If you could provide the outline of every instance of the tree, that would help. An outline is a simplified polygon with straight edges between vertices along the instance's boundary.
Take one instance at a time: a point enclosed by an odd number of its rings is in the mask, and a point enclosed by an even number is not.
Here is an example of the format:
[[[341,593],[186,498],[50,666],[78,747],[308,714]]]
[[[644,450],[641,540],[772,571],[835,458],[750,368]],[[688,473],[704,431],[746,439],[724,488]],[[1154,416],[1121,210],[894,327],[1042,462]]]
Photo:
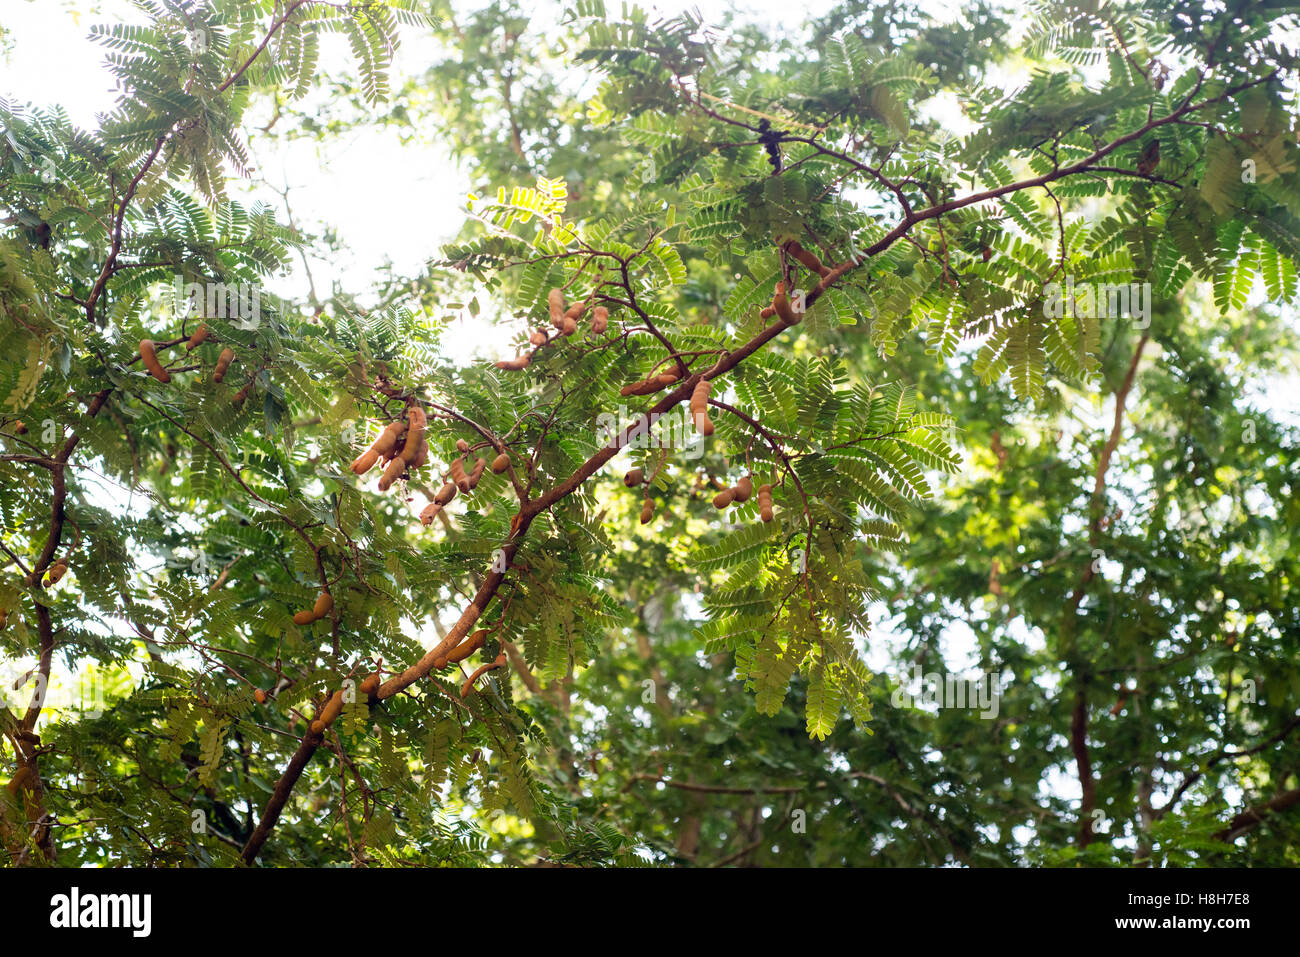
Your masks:
[[[146,3],[151,25],[98,27],[124,94],[98,131],[75,130],[61,114],[6,104],[2,203],[14,227],[0,251],[4,333],[4,642],[7,655],[36,654],[30,704],[0,713],[12,757],[4,829],[11,861],[26,863],[635,862],[637,851],[697,863],[1218,862],[1250,831],[1261,861],[1289,859],[1284,811],[1295,795],[1295,707],[1269,689],[1295,680],[1293,432],[1238,392],[1295,345],[1282,318],[1249,298],[1257,283],[1272,304],[1293,303],[1299,234],[1292,56],[1278,38],[1290,15],[1242,3],[1215,14],[1191,4],[1042,6],[1023,51],[1038,69],[1015,95],[983,82],[1007,50],[1000,13],[976,4],[955,44],[912,8],[847,4],[810,28],[811,42],[578,3],[562,28],[572,46],[557,71],[513,6],[429,17],[402,3]],[[367,305],[342,296],[284,302],[262,285],[312,238],[227,196],[227,177],[248,171],[248,117],[268,102],[298,135],[324,34],[348,37],[364,105],[384,103],[399,29],[435,30],[454,52],[420,85],[446,95],[353,123],[437,124],[483,172],[461,238],[423,276],[385,278]],[[918,664],[942,660],[941,633],[960,621],[976,638],[981,669],[1010,677],[991,722],[973,711],[888,706],[902,688],[872,679],[862,654],[875,600],[896,612]],[[438,350],[457,296],[512,330],[519,360],[455,367]],[[56,659],[97,666],[108,688],[103,714],[38,725]],[[917,107],[937,92],[958,96],[976,131],[958,139]],[[1080,785],[1079,805],[1040,788],[1067,761]],[[803,812],[824,839],[800,844],[771,830]],[[600,82],[583,109],[562,79],[579,71]],[[1107,423],[1077,420],[1089,393],[1107,397]],[[1250,791],[1233,813],[1222,798],[1239,781]]]

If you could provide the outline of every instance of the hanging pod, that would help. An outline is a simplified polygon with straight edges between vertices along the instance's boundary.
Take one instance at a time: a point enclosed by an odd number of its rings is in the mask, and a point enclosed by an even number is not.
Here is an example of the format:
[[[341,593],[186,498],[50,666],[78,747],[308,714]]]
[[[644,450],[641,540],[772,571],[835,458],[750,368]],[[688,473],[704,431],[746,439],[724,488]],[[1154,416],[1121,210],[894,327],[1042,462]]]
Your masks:
[[[561,331],[564,336],[571,336],[577,331],[577,322],[582,316],[586,309],[586,305],[585,301],[579,301],[569,306],[563,314],[562,318]]]
[[[823,264],[816,254],[806,249],[796,240],[790,240],[786,246],[787,252],[807,268],[823,278],[830,274],[831,270]]]
[[[710,388],[709,380],[701,379],[694,389],[690,401],[690,409],[694,426],[701,436],[709,436],[714,433],[715,427],[708,415],[708,403]]]
[[[464,469],[462,458],[458,458],[451,461],[449,468],[449,473],[452,480],[462,493],[468,493],[472,487],[469,481],[469,478]]]
[[[333,598],[328,592],[322,591],[311,609],[305,609],[294,614],[293,620],[296,625],[303,626],[310,624],[328,615],[333,606]]]
[[[408,410],[407,414],[408,426],[406,439],[401,454],[401,458],[408,466],[416,461],[427,425],[427,418],[422,408],[413,404]]]
[[[143,364],[149,373],[160,382],[169,383],[171,379],[170,374],[161,364],[157,356],[155,345],[151,339],[142,339],[139,344],[139,354]]]
[[[479,629],[448,653],[443,663],[448,664],[457,663],[464,660],[484,645],[490,633],[489,629]]]
[[[784,281],[778,281],[775,285],[774,296],[772,302],[772,306],[783,323],[787,325],[798,324],[801,320],[801,316],[795,312],[786,294]]]
[[[401,421],[397,420],[388,424],[376,440],[373,447],[378,455],[386,459],[390,458],[396,450],[403,427]]]
[[[220,353],[213,375],[213,381],[219,383],[223,381],[227,371],[235,356],[233,349],[227,347]]]
[[[560,330],[563,326],[563,321],[565,310],[564,298],[562,290],[558,288],[552,288],[548,294],[548,307],[551,320],[553,325]]]
[[[356,475],[362,475],[375,465],[379,457],[374,447],[372,446],[355,459],[351,464],[350,468]]]
[[[187,342],[186,348],[190,352],[204,342],[208,337],[210,333],[209,327],[205,324],[200,323]]]
[[[378,491],[387,491],[402,475],[407,469],[407,462],[399,455],[394,455],[387,463],[378,483]]]
[[[766,523],[772,521],[774,515],[773,511],[772,502],[771,485],[765,484],[759,487],[757,495],[761,520]]]
[[[476,461],[468,476],[470,490],[476,488],[487,465],[486,460],[480,456]]]
[[[422,467],[427,463],[429,454],[429,448],[426,434],[420,437],[416,453],[410,464],[410,469],[414,470]]]
[[[510,460],[508,453],[504,452],[495,457],[491,464],[492,472],[499,474],[504,472],[509,468]]]

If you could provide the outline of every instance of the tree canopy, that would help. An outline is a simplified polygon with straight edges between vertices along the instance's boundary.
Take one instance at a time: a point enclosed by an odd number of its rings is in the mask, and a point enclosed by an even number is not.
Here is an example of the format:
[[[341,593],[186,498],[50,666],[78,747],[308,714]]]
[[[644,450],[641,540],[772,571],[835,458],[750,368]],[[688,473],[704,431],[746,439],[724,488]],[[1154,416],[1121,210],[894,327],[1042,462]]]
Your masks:
[[[1295,379],[1300,210],[1295,5],[1181,0],[968,3],[947,23],[912,3],[845,2],[795,28],[649,14],[630,5],[273,0],[136,0],[142,20],[91,27],[121,94],[95,129],[78,128],[60,108],[0,100],[0,656],[9,667],[0,716],[0,831],[7,863],[29,865],[1137,865],[1295,864],[1300,796],[1300,621]],[[297,225],[250,157],[252,143],[311,139],[324,153],[355,129],[444,144],[473,182],[440,210],[376,211],[460,222],[457,238],[423,269],[290,294],[279,281],[307,254],[336,263],[347,238]],[[466,316],[494,322],[501,361],[458,361],[451,347]],[[421,75],[391,73],[400,41],[433,37],[439,54]]]

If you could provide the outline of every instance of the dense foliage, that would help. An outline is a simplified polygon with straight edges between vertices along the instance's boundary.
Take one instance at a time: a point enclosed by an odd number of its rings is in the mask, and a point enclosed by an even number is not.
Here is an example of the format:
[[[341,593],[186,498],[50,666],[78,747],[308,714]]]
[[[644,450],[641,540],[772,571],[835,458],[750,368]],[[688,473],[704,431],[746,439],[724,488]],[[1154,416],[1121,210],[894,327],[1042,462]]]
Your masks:
[[[333,5],[309,0],[139,0],[150,24],[95,27],[122,96],[97,130],[76,129],[61,112],[0,101],[0,315],[1,654],[23,666],[1,717],[5,854],[21,864],[746,864],[1295,863],[1300,670],[1295,430],[1273,376],[1294,361],[1300,219],[1293,12],[1252,2],[1040,3],[1020,31],[1017,12],[977,1],[940,26],[908,4],[843,3],[825,18],[776,34],[582,1],[562,13],[497,2],[471,11],[398,0]],[[346,129],[382,127],[449,144],[476,179],[458,239],[418,276],[379,275],[368,294],[279,299],[266,287],[305,248],[328,260],[338,248],[262,206],[232,199],[231,177],[258,177],[246,143],[256,120],[259,137],[332,139]],[[444,346],[463,314],[491,316],[525,368],[451,361]],[[995,676],[994,708],[927,702],[913,670],[938,678]],[[420,31],[439,38],[441,59],[391,91],[388,68],[400,38]],[[389,427],[409,440],[381,485],[348,465]],[[88,674],[103,706],[56,709],[43,693]],[[749,476],[755,494],[722,509],[714,497]],[[493,461],[448,501],[443,478]],[[323,38],[345,36],[350,63],[321,57]],[[658,390],[628,396],[623,387],[667,372]],[[969,136],[952,132],[942,103],[971,123]],[[711,435],[694,413],[707,380]],[[552,322],[551,289],[574,320]]]

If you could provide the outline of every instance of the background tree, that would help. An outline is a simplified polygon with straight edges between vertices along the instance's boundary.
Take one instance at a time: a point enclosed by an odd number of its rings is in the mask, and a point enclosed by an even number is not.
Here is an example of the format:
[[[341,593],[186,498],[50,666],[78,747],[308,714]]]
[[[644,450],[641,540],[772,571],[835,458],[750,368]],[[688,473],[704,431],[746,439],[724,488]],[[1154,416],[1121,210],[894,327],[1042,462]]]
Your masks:
[[[112,686],[103,716],[44,720],[41,700],[0,714],[13,772],[6,794],[6,848],[16,863],[634,862],[639,855],[697,864],[1293,862],[1295,781],[1294,432],[1250,393],[1295,347],[1277,304],[1294,302],[1298,225],[1293,56],[1281,39],[1295,18],[1245,3],[1215,14],[1193,5],[1042,6],[1023,45],[1008,45],[1005,13],[977,4],[955,34],[906,6],[845,5],[803,31],[768,37],[750,26],[610,16],[596,3],[538,20],[507,4],[427,18],[412,5],[307,3],[146,4],[153,26],[102,29],[124,96],[97,132],[74,131],[61,115],[6,105],[0,303],[4,314],[4,651],[38,661],[28,692],[61,660],[97,664]],[[350,125],[384,124],[450,140],[477,175],[463,235],[424,275],[378,277],[372,297],[279,301],[260,285],[313,239],[227,197],[226,178],[246,171],[249,117],[272,109],[278,136],[331,135]],[[999,713],[892,706],[912,664],[946,673],[945,637],[970,633],[980,668],[1004,676]],[[681,413],[702,378],[710,381],[713,432],[700,459],[682,447],[614,452],[601,413]],[[515,335],[526,369],[451,365],[439,351],[455,301],[473,302]],[[426,415],[428,458],[383,493],[345,467],[388,424],[415,432]],[[1050,315],[1051,282],[1152,284],[1151,318]],[[447,57],[390,100],[386,73],[401,23],[443,39]],[[475,458],[509,460],[421,526],[416,495],[434,498],[461,439]],[[234,305],[190,314],[164,291],[176,281],[260,292],[256,322]],[[775,521],[760,521],[757,496],[721,512],[711,499],[746,475],[774,486]],[[346,35],[357,74],[315,74],[321,36]],[[321,128],[293,106],[316,83],[329,86],[339,115]],[[761,314],[778,282],[807,293],[797,323]],[[953,96],[976,131],[956,138],[920,104]],[[550,325],[549,289],[588,306],[572,336]],[[1012,96],[991,79],[1011,56],[1037,68]],[[900,640],[882,651],[869,633],[870,608],[887,609]],[[616,393],[663,370],[678,377],[646,398]],[[145,372],[140,340],[154,341],[168,374]],[[629,490],[620,478],[634,466],[652,481]],[[891,667],[873,679],[863,655],[882,655]]]

